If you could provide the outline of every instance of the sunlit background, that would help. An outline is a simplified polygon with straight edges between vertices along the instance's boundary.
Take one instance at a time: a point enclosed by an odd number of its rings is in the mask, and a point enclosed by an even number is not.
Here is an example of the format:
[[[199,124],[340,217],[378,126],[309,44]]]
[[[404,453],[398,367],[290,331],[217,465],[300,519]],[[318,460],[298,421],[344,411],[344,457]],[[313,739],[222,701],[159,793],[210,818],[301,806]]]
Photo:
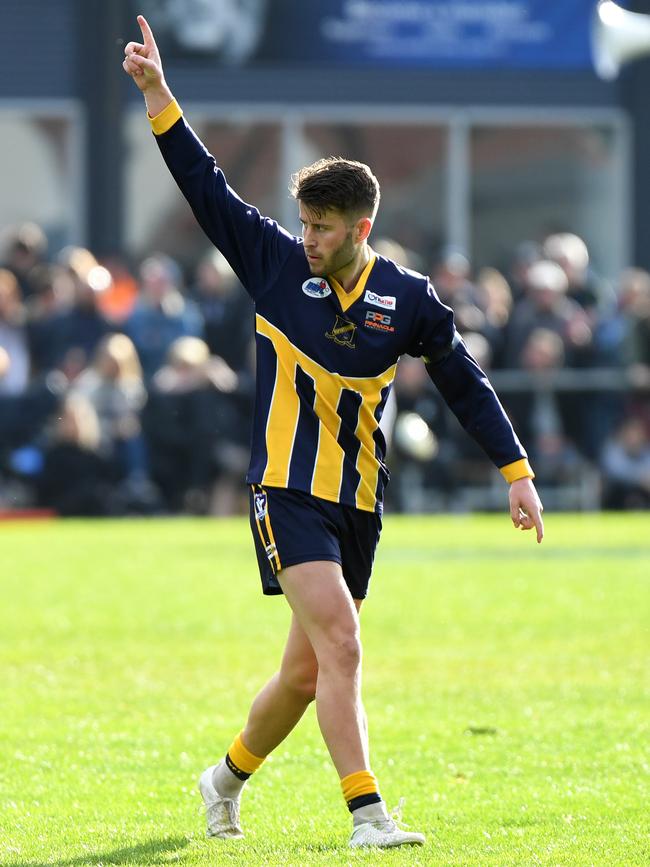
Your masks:
[[[291,172],[323,155],[341,155],[370,163],[382,186],[382,203],[372,240],[377,249],[431,276],[442,299],[455,309],[459,329],[495,385],[530,455],[546,505],[555,509],[646,508],[650,502],[650,94],[650,19],[628,17],[650,12],[650,2],[608,4],[600,21],[594,0],[336,0],[302,4],[284,0],[62,0],[4,0],[0,16],[0,506],[5,513],[117,514],[240,513],[250,414],[252,363],[250,306],[223,262],[215,257],[163,164],[146,119],[141,95],[120,68],[125,43],[139,37],[135,13],[146,13],[158,38],[168,81],[192,124],[241,196],[298,234],[297,211],[286,190]],[[393,476],[387,508],[402,511],[497,509],[503,506],[503,482],[442,406],[419,363],[405,358],[386,425]]]

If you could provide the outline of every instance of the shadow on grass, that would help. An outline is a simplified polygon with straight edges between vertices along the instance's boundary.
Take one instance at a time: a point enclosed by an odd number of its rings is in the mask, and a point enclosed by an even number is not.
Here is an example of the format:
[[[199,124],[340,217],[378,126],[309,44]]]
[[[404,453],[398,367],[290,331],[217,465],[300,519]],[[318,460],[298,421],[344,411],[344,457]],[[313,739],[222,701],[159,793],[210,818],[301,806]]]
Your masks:
[[[141,844],[97,852],[89,851],[85,854],[70,858],[45,861],[34,861],[14,862],[12,867],[82,867],[82,865],[116,865],[132,863],[147,865],[169,864],[167,856],[172,853],[179,852],[189,844],[189,838],[183,837],[175,837],[148,841]]]

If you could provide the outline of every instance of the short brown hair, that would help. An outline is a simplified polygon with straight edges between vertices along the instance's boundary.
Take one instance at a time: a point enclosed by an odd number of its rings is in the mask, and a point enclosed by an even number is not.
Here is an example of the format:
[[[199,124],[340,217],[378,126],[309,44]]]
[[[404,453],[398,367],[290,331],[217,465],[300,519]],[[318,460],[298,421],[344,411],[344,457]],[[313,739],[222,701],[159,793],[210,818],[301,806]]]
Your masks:
[[[345,214],[353,214],[366,215],[374,218],[379,204],[380,190],[378,181],[368,166],[363,163],[338,157],[327,157],[319,160],[309,166],[302,168],[291,177],[290,191],[294,198],[301,202],[318,216],[323,214],[326,210],[333,209]]]

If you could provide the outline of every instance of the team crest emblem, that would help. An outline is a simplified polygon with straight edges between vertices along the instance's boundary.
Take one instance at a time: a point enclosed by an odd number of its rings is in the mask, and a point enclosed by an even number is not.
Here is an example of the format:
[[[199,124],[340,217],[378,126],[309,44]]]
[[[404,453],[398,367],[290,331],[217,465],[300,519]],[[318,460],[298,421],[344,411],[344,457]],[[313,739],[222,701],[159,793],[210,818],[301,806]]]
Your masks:
[[[342,316],[336,315],[336,320],[334,325],[330,332],[326,332],[325,336],[340,345],[350,348],[355,348],[354,337],[355,339],[356,325]]]
[[[256,519],[261,520],[267,515],[267,496],[265,492],[256,492],[254,495],[254,504]]]
[[[302,291],[308,296],[316,298],[324,298],[331,294],[331,289],[327,281],[323,278],[314,277],[309,279],[302,284]]]

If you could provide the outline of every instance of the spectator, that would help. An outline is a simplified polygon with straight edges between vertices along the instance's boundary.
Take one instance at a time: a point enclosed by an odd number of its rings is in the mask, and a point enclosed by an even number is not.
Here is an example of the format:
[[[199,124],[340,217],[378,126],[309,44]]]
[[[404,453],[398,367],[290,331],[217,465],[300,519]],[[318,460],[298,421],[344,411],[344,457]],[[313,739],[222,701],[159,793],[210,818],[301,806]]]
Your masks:
[[[632,369],[634,380],[640,383],[650,383],[650,273],[641,269],[627,269],[621,276],[620,287],[620,307],[624,317],[624,325],[622,337],[621,355],[625,364]]]
[[[606,443],[602,453],[601,466],[604,478],[603,507],[613,509],[646,509],[650,507],[650,438],[642,421],[633,416],[624,420],[613,436]]]
[[[4,365],[5,369],[4,374],[0,379],[0,395],[17,395],[23,393],[27,387],[30,376],[30,360],[26,326],[26,313],[21,298],[20,287],[17,279],[9,269],[0,269],[0,346],[4,351],[5,358]]]
[[[543,243],[543,256],[548,260],[556,262],[564,271],[568,280],[567,296],[577,303],[595,319],[597,312],[613,301],[613,296],[604,282],[599,280],[590,268],[590,258],[586,242],[576,234],[566,232],[550,234]]]
[[[604,367],[624,367],[633,388],[639,390],[631,397],[629,392],[610,393],[605,407],[594,421],[602,432],[599,438],[599,448],[623,418],[636,404],[637,410],[642,412],[644,403],[647,411],[648,402],[644,392],[650,385],[650,273],[640,268],[627,268],[621,274],[618,281],[616,309],[608,316],[601,318],[595,326],[594,339],[596,365]]]
[[[234,272],[222,253],[213,248],[200,260],[196,270],[196,280],[192,290],[192,295],[202,316],[204,325],[204,337],[211,354],[221,356],[233,370],[240,371],[247,366],[247,351],[253,339],[254,308],[251,300],[239,282]]]
[[[33,505],[33,479],[42,467],[42,448],[45,436],[44,432],[49,420],[59,409],[67,384],[62,375],[53,372],[44,377],[38,377],[31,381],[25,391],[17,395],[0,395],[0,480],[4,477],[12,491],[11,498],[17,504],[24,506]],[[0,369],[3,357],[8,368],[8,355],[0,348]]]
[[[21,296],[25,301],[30,298],[35,290],[32,275],[33,270],[44,262],[47,249],[47,238],[40,226],[32,222],[27,222],[14,227],[10,230],[6,245],[4,266],[14,274],[20,287]]]
[[[96,412],[88,400],[80,394],[71,394],[64,401],[60,415],[55,422],[51,437],[44,451],[42,469],[36,480],[39,504],[44,507],[53,509],[62,516],[98,516],[112,514],[112,477],[110,464],[100,453],[100,427]]]
[[[59,258],[73,282],[72,304],[56,318],[54,330],[58,344],[55,353],[57,367],[69,367],[71,376],[87,365],[92,357],[99,342],[111,330],[98,305],[98,295],[109,287],[111,280],[109,272],[99,264],[93,254],[87,248],[71,247],[62,251]]]
[[[553,391],[553,374],[562,368],[564,359],[564,344],[558,332],[543,328],[536,328],[529,335],[520,355],[522,367],[534,377],[532,390],[529,384],[518,394],[511,395],[507,405],[515,417],[515,426],[531,459],[536,462],[538,482],[543,485],[562,485],[576,478],[582,465],[581,459],[567,432],[567,411],[571,408],[573,400],[568,401]]]
[[[92,365],[80,374],[74,385],[74,391],[86,397],[97,413],[100,431],[100,445],[102,453],[113,464],[115,477],[122,479],[145,481],[148,475],[146,452],[139,416],[146,402],[146,392],[143,381],[141,368],[135,348],[131,340],[125,334],[109,334],[101,340],[97,348]]]
[[[477,290],[471,279],[471,266],[467,257],[460,251],[453,248],[446,248],[432,270],[432,281],[438,295],[442,301],[453,309],[457,328],[462,332],[467,331],[481,331],[485,323],[485,318],[477,303]]]
[[[201,314],[195,303],[186,299],[180,291],[181,281],[180,269],[174,260],[167,256],[157,253],[146,259],[140,267],[140,293],[133,311],[124,325],[125,332],[135,344],[147,383],[165,362],[169,350],[175,340],[184,336],[202,337],[203,333],[203,322]]]
[[[538,328],[557,333],[562,339],[564,351],[563,355],[567,364],[576,365],[591,349],[592,333],[587,314],[578,304],[567,297],[568,281],[565,272],[555,262],[539,261],[530,266],[527,275],[527,294],[515,305],[508,324],[505,357],[505,365],[516,369],[520,365],[522,352],[532,333]]]
[[[528,273],[531,266],[543,258],[541,246],[536,242],[529,239],[518,244],[515,249],[508,271],[508,281],[512,289],[513,301],[517,302],[527,295],[528,285]]]
[[[476,281],[476,290],[477,304],[484,314],[484,322],[481,332],[490,345],[490,355],[491,363],[496,367],[502,367],[505,354],[505,344],[506,332],[513,305],[512,293],[508,282],[501,272],[494,268],[486,267],[479,271]]]
[[[162,492],[170,511],[182,510],[197,513],[226,514],[238,511],[244,491],[241,481],[248,461],[249,409],[247,398],[238,393],[239,380],[236,373],[219,357],[211,356],[206,343],[198,338],[184,337],[176,340],[169,349],[167,362],[154,376],[143,420],[151,457],[152,477]]]
[[[75,283],[71,273],[60,265],[42,265],[36,267],[32,273],[34,291],[27,304],[27,329],[33,373],[44,374],[55,368],[61,359],[61,345],[60,318],[73,307],[75,292]]]

